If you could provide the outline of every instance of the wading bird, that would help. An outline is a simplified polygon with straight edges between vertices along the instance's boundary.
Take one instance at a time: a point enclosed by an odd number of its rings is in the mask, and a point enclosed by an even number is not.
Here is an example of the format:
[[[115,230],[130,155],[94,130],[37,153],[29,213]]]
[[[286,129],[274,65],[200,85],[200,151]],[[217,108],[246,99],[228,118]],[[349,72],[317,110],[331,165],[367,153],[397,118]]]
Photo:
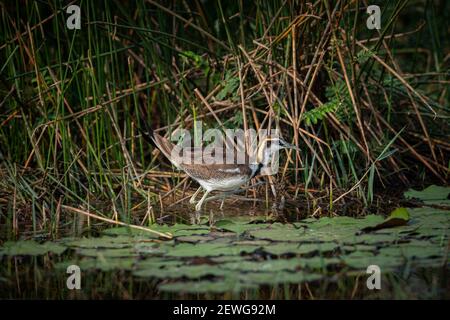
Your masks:
[[[200,211],[203,203],[217,197],[206,198],[213,191],[220,191],[224,192],[222,198],[224,199],[226,195],[234,193],[243,185],[256,176],[260,174],[262,170],[268,168],[270,162],[274,153],[282,149],[291,149],[300,150],[296,146],[289,143],[278,137],[268,136],[262,139],[256,149],[256,154],[255,161],[251,161],[249,156],[245,154],[245,161],[237,161],[236,154],[237,150],[230,150],[229,146],[225,144],[220,154],[215,153],[206,155],[204,147],[190,147],[183,150],[187,156],[179,156],[179,150],[173,150],[180,147],[147,127],[148,132],[140,130],[146,140],[156,146],[171,162],[174,166],[183,171],[190,177],[200,184],[198,190],[194,193],[189,202],[194,205],[196,198],[202,189],[206,191],[195,207],[196,211]],[[227,153],[233,153],[233,161],[223,161],[218,163],[213,160],[226,159]]]

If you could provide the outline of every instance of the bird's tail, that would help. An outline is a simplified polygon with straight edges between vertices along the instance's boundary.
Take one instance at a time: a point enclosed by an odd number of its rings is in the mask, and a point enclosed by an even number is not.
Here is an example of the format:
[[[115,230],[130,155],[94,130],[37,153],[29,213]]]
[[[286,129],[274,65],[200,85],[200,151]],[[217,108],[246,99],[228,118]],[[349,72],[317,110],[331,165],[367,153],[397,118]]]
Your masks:
[[[145,129],[144,129],[139,126],[137,128],[139,132],[140,132],[145,141],[149,142],[148,143],[153,145],[156,146],[154,138],[154,131],[149,126],[145,125]]]
[[[171,141],[165,138],[154,131],[145,121],[141,121],[142,126],[137,126],[138,131],[142,134],[142,136],[148,143],[152,145],[158,149],[177,167],[179,167],[181,162],[180,158],[178,156],[174,156],[172,153],[174,145]],[[140,113],[142,119],[146,119],[146,117],[143,110],[141,110]]]
[[[141,134],[145,141],[146,141],[150,144],[156,146],[154,134],[154,130],[149,126],[145,120],[147,118],[145,113],[143,109],[140,109],[140,117],[143,121],[138,121],[136,122],[140,124],[136,127]]]

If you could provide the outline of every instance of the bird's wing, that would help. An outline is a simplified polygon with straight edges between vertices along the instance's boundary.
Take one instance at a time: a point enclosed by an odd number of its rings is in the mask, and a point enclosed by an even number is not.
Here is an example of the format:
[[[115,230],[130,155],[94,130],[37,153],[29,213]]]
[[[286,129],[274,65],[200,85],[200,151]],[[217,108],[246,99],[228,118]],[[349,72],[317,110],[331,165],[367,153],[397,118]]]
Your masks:
[[[183,164],[182,169],[190,176],[195,179],[207,180],[211,180],[224,179],[232,177],[239,175],[249,177],[251,176],[252,172],[251,168],[247,165],[242,164],[242,165],[227,164],[221,165],[217,164],[207,165],[208,164],[201,165],[187,164]]]

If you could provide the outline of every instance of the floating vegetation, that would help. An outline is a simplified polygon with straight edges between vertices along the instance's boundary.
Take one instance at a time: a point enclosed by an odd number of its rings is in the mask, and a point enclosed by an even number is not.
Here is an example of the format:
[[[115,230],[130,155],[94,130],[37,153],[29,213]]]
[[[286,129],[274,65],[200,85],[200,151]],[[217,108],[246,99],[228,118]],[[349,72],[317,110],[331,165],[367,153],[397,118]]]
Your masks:
[[[0,255],[7,256],[41,255],[52,254],[60,255],[68,250],[72,252],[67,259],[56,264],[54,272],[65,272],[65,268],[71,264],[79,265],[81,269],[104,272],[126,270],[139,279],[159,279],[158,290],[189,293],[222,292],[238,292],[245,289],[257,288],[261,285],[300,284],[332,277],[337,272],[364,272],[369,265],[377,265],[385,272],[395,272],[411,266],[420,267],[444,267],[450,263],[448,252],[448,235],[450,224],[450,211],[428,207],[395,209],[385,221],[381,216],[368,215],[362,218],[343,217],[314,219],[310,218],[295,223],[285,224],[246,217],[240,217],[235,220],[219,220],[213,226],[177,224],[153,226],[154,230],[172,234],[173,240],[161,240],[146,232],[122,227],[116,227],[104,230],[101,236],[81,239],[67,238],[40,244],[32,240],[5,243],[0,250]],[[426,197],[430,199],[427,190]]]
[[[432,185],[421,191],[417,191],[413,189],[409,190],[410,191],[405,192],[405,197],[411,199],[413,198],[418,199],[429,205],[445,205],[450,206],[450,188],[441,186]]]
[[[239,299],[366,298],[450,298],[448,269],[450,190],[447,186],[450,178],[450,116],[448,11],[449,1],[325,1],[67,1],[1,1],[0,42],[0,299],[27,299],[172,298],[235,298]],[[266,130],[280,136],[297,151],[279,150],[267,171],[263,161],[247,170],[208,166],[212,184],[227,184],[238,180],[222,178],[240,173],[253,173],[249,182],[219,206],[220,194],[214,194],[195,215],[189,200],[197,183],[174,167],[146,137],[145,131],[153,131],[182,146],[207,147],[203,160],[219,160],[221,141],[245,147],[260,143]],[[368,264],[381,266],[384,290],[369,292],[364,280]],[[81,290],[69,290],[66,284],[68,266],[78,265],[82,271]],[[232,152],[234,160],[270,153],[248,149],[243,154]],[[366,7],[378,3],[383,16],[367,12]],[[72,30],[69,21],[74,18],[81,24]],[[190,158],[184,148],[183,160]]]

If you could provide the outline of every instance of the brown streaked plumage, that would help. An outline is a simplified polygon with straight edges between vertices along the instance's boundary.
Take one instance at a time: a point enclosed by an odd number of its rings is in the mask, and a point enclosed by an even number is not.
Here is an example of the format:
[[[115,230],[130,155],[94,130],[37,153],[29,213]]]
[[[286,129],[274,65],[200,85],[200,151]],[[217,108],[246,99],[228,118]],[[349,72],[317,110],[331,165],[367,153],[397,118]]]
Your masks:
[[[243,159],[237,160],[237,156],[238,152],[244,152],[234,147],[233,151],[226,147],[213,149],[219,153],[214,152],[208,153],[205,148],[197,147],[183,148],[174,144],[170,141],[162,136],[150,130],[149,132],[142,132],[144,136],[158,148],[171,162],[174,166],[183,171],[202,186],[197,190],[191,198],[189,203],[193,204],[196,197],[203,187],[205,191],[204,195],[197,203],[195,207],[196,211],[200,211],[203,203],[212,198],[207,198],[208,194],[213,191],[219,191],[228,192],[237,190],[251,179],[260,173],[263,168],[267,166],[274,152],[281,149],[286,148],[299,149],[295,146],[290,144],[279,138],[268,137],[262,140],[257,148],[256,159],[255,163],[251,163],[250,158],[246,152]],[[226,156],[232,154],[232,163],[227,162]],[[216,163],[215,159],[223,159],[222,163]],[[267,141],[271,141],[270,147],[267,147]]]

